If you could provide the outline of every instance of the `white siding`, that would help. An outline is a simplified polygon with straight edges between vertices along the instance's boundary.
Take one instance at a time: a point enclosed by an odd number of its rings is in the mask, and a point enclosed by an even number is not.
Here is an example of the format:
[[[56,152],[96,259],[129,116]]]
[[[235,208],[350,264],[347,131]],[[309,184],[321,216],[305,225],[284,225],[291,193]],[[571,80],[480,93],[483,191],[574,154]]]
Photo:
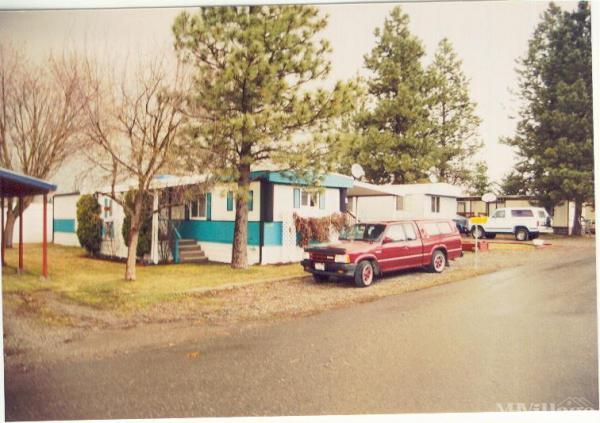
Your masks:
[[[43,207],[42,196],[35,198],[33,202],[23,211],[23,241],[26,243],[41,243],[43,236]],[[47,204],[47,238],[48,242],[52,242],[52,204]],[[19,218],[17,217],[14,227],[13,234],[13,244],[17,244],[19,241]],[[5,215],[4,217],[6,223],[6,208],[4,211]]]
[[[214,220],[235,221],[235,196],[233,202],[233,209],[230,211],[227,210],[227,194],[230,189],[227,185],[219,185],[211,190],[212,195],[211,206],[212,214],[211,219]],[[250,190],[253,191],[253,210],[249,212],[248,217],[249,221],[260,221],[260,182],[256,181],[250,184]]]
[[[381,220],[394,220],[410,218],[453,218],[456,214],[457,206],[457,202],[456,198],[446,197],[440,197],[440,210],[438,214],[431,211],[431,196],[424,194],[409,194],[403,196],[403,210],[396,210],[396,196],[379,196],[350,198],[349,201],[356,201],[358,214],[355,213],[360,221]]]
[[[77,225],[77,217],[76,208],[80,195],[78,194],[73,194],[71,195],[67,195],[55,196],[53,199],[53,219],[63,219],[74,220],[75,224],[74,226],[76,231]],[[54,232],[53,237],[53,243],[60,245],[71,246],[80,246],[79,240],[76,233],[64,232]]]

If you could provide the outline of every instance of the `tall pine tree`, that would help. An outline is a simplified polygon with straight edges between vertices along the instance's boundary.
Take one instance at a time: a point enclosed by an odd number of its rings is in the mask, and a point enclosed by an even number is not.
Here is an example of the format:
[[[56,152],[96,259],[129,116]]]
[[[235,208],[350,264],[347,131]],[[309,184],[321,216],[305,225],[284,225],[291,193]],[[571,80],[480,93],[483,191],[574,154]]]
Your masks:
[[[408,183],[426,179],[428,175],[428,169],[435,164],[435,144],[429,133],[427,98],[427,75],[421,63],[425,52],[421,41],[411,34],[408,26],[410,17],[403,13],[400,7],[396,7],[386,19],[382,28],[377,28],[375,32],[376,44],[372,51],[365,56],[365,66],[373,73],[367,83],[370,107],[366,107],[357,114],[355,126],[358,134],[347,143],[341,162],[347,165],[356,162],[363,166],[368,181],[376,183]]]
[[[516,136],[503,141],[515,148],[520,159],[515,169],[530,182],[530,188],[543,204],[556,204],[567,200],[574,201],[575,207],[573,226],[573,234],[579,235],[581,231],[580,222],[583,204],[594,199],[593,160],[592,81],[591,19],[589,3],[581,1],[573,12],[564,11],[552,2],[544,13],[529,43],[527,54],[519,61],[520,95],[524,105],[521,111]]]
[[[280,168],[304,170],[305,175],[314,175],[327,166],[328,152],[328,137],[331,127],[353,104],[353,85],[339,83],[331,90],[309,88],[327,77],[331,67],[326,55],[331,51],[328,41],[317,38],[317,34],[325,28],[327,21],[314,6],[288,6],[204,7],[194,15],[184,12],[177,17],[173,26],[176,51],[195,68],[194,86],[189,99],[192,121],[188,127],[190,138],[190,154],[207,151],[215,156],[216,170],[225,178],[232,181],[235,193],[235,219],[232,255],[232,268],[247,268],[248,214],[248,200],[251,168],[268,165]]]
[[[478,134],[478,130],[481,120],[475,113],[476,103],[469,97],[469,81],[462,71],[462,62],[454,50],[449,40],[445,38],[440,41],[432,63],[428,69],[428,75],[430,79],[429,104],[430,110],[429,117],[431,125],[431,132],[437,144],[438,152],[434,169],[438,181],[461,185],[468,185],[475,176],[475,167],[474,156],[483,146]]]

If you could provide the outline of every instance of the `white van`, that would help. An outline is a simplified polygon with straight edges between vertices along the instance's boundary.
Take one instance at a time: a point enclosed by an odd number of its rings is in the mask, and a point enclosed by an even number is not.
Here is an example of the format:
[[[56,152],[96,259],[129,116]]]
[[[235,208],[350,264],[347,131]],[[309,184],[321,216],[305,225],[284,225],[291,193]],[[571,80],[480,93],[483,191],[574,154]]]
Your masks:
[[[540,207],[519,207],[517,208],[502,208],[498,209],[483,223],[478,222],[470,225],[470,229],[473,237],[494,239],[497,234],[502,233],[507,234],[509,233],[514,234],[516,240],[523,241],[537,238],[540,233],[553,233],[552,224],[552,219],[545,209]]]

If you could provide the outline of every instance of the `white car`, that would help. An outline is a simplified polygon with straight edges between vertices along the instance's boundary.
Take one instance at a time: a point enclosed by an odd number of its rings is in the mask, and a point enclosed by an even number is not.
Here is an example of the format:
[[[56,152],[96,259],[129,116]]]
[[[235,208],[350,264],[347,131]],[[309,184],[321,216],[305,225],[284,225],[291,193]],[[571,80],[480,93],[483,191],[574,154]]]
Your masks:
[[[514,208],[501,208],[496,210],[489,218],[477,221],[477,223],[470,223],[470,230],[473,237],[494,239],[497,234],[514,234],[516,240],[520,241],[524,241],[537,238],[540,233],[552,233],[552,219],[545,209],[540,207],[516,207]]]

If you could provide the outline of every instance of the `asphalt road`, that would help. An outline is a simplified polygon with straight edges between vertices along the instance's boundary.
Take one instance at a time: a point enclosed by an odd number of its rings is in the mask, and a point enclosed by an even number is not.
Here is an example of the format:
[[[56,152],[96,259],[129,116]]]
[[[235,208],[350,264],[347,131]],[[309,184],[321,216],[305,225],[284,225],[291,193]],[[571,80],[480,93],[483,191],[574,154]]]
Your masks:
[[[153,349],[101,359],[53,364],[47,368],[6,374],[6,416],[8,420],[129,418],[260,415],[290,415],[523,410],[571,406],[598,407],[596,300],[594,250],[583,256],[566,256],[563,262],[509,270],[300,319],[254,327],[232,328],[228,335],[205,338],[186,344]]]

